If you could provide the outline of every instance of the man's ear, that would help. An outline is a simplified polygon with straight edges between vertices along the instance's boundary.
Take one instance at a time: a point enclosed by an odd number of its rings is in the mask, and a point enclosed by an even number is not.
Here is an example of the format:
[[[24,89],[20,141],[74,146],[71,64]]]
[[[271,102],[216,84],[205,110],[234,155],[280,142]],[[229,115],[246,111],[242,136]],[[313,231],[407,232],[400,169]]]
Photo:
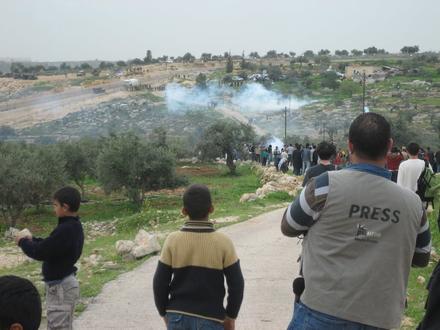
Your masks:
[[[188,216],[188,212],[186,208],[184,206],[181,211],[181,212],[184,216]]]
[[[15,323],[11,325],[9,329],[10,330],[23,330],[23,326],[22,325],[18,323]]]
[[[354,148],[353,143],[349,141],[348,142],[348,147],[350,154],[353,154]]]
[[[214,207],[215,206],[211,205],[208,210],[209,215],[210,214],[214,212]]]
[[[64,210],[66,211],[70,211],[70,206],[68,204],[64,203],[61,205]]]
[[[388,150],[386,151],[390,152],[394,144],[394,142],[392,138],[390,138],[388,142],[388,147],[387,145]]]

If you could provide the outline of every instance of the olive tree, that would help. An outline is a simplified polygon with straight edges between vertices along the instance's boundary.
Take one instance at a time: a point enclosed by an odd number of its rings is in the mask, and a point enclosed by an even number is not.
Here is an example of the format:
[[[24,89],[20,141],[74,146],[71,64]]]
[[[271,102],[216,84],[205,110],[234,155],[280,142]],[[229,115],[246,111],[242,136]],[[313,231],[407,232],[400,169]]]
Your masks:
[[[235,173],[234,155],[235,151],[240,150],[245,143],[252,143],[255,138],[255,133],[252,126],[236,122],[232,120],[226,120],[222,119],[217,121],[206,129],[203,133],[199,147],[203,159],[214,159],[220,156],[226,155],[226,164],[230,170],[231,174]]]
[[[136,206],[140,207],[144,200],[145,192],[152,190],[175,186],[177,181],[175,174],[175,158],[173,154],[166,149],[161,147],[152,147],[144,142],[137,136],[133,134],[127,134],[123,135],[112,135],[105,143],[98,157],[97,162],[98,179],[102,183],[104,190],[108,193],[114,191],[123,191],[127,196]]]

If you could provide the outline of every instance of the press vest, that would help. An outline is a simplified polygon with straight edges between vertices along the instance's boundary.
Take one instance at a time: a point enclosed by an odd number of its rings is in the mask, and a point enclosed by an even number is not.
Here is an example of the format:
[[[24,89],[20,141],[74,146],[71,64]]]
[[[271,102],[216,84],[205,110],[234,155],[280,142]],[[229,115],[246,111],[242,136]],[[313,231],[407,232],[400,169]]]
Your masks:
[[[354,170],[344,170],[335,172],[328,172],[329,180],[329,190],[326,203],[316,222],[309,231],[303,242],[303,270],[305,281],[305,290],[301,298],[302,302],[310,308],[336,317],[372,326],[389,329],[399,327],[405,304],[407,282],[415,247],[417,234],[421,224],[422,212],[422,203],[417,195],[380,176]]]

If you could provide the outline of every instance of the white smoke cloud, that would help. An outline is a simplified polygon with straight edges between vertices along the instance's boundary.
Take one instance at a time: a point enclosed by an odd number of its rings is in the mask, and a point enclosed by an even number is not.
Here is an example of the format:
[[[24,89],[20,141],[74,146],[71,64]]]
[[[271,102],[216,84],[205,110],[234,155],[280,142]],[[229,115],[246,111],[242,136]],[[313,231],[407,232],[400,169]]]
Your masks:
[[[247,84],[238,90],[222,85],[215,83],[211,83],[204,89],[197,87],[187,88],[175,83],[167,85],[165,92],[165,98],[168,108],[172,111],[177,111],[186,110],[195,107],[206,107],[210,104],[214,103],[219,106],[232,106],[238,108],[238,110],[246,112],[259,112],[276,111],[281,110],[287,107],[294,110],[311,102],[308,100],[303,100],[293,97],[287,98],[279,93],[267,89],[259,83],[251,83]]]

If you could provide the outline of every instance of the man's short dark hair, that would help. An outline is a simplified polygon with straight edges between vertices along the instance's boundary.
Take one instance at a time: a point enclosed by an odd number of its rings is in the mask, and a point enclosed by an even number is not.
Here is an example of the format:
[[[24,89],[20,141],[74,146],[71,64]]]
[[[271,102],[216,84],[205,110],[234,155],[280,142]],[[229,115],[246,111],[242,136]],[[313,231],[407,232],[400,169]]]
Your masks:
[[[322,142],[318,144],[316,151],[318,155],[321,160],[328,160],[336,153],[336,149],[334,145],[326,141],[322,141]]]
[[[414,156],[418,155],[420,148],[420,147],[417,143],[413,142],[412,142],[408,144],[406,148],[407,148],[408,153],[413,156]]]
[[[0,276],[0,329],[2,330],[11,328],[9,327],[16,323],[22,325],[24,330],[38,330],[41,320],[42,309],[40,296],[36,288],[29,280],[14,276]]]
[[[77,212],[80,206],[81,198],[81,196],[78,190],[72,187],[67,186],[60,189],[54,194],[53,199],[57,201],[62,205],[64,204],[68,205],[69,209],[69,211],[73,212]]]
[[[199,184],[194,184],[188,187],[183,196],[183,205],[187,212],[191,220],[203,220],[208,216],[210,207],[212,206],[211,195],[209,190],[207,186]]]
[[[363,158],[373,160],[377,160],[385,156],[388,151],[388,143],[391,136],[391,129],[390,125],[384,117],[375,113],[365,113],[358,116],[352,123],[349,130],[349,140],[353,145],[354,153]]]

